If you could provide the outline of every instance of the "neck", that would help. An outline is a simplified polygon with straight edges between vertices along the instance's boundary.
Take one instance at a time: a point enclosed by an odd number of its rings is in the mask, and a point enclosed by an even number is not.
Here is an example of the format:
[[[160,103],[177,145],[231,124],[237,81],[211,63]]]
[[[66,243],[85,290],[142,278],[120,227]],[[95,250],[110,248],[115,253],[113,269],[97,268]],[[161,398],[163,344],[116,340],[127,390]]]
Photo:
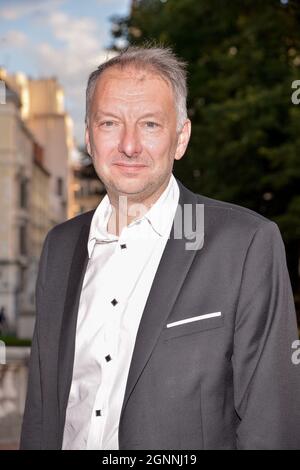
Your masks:
[[[120,196],[119,200],[113,204],[111,202],[112,208],[112,212],[108,222],[108,226],[107,228],[108,232],[118,236],[120,235],[124,227],[128,226],[131,222],[141,217],[148,211],[150,207],[142,203],[130,203],[126,196]]]
[[[122,195],[114,196],[108,193],[108,195],[112,208],[112,213],[108,222],[107,228],[108,232],[118,236],[120,235],[124,227],[128,226],[130,223],[146,214],[153,204],[158,200],[160,196],[166,188],[170,180],[163,184],[160,190],[149,196],[135,200],[126,195]]]

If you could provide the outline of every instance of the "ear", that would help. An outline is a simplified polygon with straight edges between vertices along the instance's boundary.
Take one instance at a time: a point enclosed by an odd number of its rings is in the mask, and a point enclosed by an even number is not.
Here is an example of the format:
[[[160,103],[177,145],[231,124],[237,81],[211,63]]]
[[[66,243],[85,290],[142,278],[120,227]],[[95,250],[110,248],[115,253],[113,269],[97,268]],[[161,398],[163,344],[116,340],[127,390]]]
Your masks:
[[[177,145],[175,156],[174,158],[179,161],[183,156],[186,150],[188,143],[190,139],[191,131],[191,122],[188,118],[185,122],[183,127],[179,135]]]
[[[90,139],[90,135],[89,131],[88,124],[86,125],[85,136],[85,142],[88,154],[91,156],[92,156],[91,151]]]

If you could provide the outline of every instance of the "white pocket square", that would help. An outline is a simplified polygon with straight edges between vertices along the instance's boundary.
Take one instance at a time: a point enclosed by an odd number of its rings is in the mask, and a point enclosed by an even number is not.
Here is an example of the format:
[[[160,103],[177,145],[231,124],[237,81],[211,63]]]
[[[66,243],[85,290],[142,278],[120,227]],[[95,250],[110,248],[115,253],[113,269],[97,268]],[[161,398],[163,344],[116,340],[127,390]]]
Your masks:
[[[188,319],[181,320],[167,324],[167,328],[171,328],[172,327],[177,326],[188,323],[198,321],[215,317],[219,317],[221,316],[221,312],[214,312],[212,313],[206,314],[194,317],[186,318]]]

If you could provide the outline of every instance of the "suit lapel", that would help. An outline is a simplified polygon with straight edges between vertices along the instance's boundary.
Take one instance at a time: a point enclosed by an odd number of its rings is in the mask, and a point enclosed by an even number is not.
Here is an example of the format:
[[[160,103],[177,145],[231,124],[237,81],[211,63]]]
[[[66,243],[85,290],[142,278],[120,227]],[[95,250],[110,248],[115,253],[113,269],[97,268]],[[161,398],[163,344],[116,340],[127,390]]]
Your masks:
[[[186,244],[190,239],[191,234],[185,231],[185,236],[179,240],[174,237],[174,222],[169,240],[168,240],[157,271],[150,291],[139,327],[129,372],[121,415],[121,419],[131,394],[142,372],[148,361],[155,346],[159,336],[174,305],[196,253],[196,250],[186,250]],[[185,204],[191,204],[194,209],[197,202],[196,195],[189,191],[178,181],[180,189],[179,207],[183,208]],[[193,226],[195,226],[195,220],[193,220]]]
[[[58,363],[58,396],[60,417],[59,422],[60,430],[58,439],[62,439],[63,429],[68,398],[72,379],[75,345],[77,318],[81,289],[88,260],[87,246],[90,226],[90,221],[82,226],[74,251],[69,276],[63,315],[59,346]]]

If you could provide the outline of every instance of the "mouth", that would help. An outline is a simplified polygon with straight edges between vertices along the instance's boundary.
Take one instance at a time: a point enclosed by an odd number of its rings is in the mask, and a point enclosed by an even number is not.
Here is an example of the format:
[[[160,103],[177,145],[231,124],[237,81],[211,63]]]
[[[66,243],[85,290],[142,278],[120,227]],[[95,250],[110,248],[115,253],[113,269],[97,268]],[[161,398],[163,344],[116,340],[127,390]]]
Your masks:
[[[113,165],[116,166],[120,169],[127,172],[134,172],[139,171],[147,167],[147,165],[134,163],[133,164],[129,163],[121,162],[117,162]]]

